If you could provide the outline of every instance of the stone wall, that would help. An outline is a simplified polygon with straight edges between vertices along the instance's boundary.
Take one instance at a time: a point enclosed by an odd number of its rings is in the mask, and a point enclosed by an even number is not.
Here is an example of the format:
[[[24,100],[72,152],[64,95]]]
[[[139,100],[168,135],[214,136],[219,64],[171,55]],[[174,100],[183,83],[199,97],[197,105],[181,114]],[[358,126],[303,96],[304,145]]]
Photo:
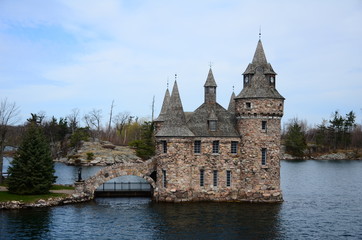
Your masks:
[[[240,138],[219,137],[221,138],[163,138],[158,139],[157,152],[159,153],[157,159],[157,181],[154,196],[156,201],[180,202],[185,201],[242,201],[275,202],[283,200],[279,189],[266,188],[259,186],[260,180],[256,185],[254,179],[260,169],[255,168],[253,163],[251,165],[249,160],[243,158],[244,153],[243,144]],[[201,140],[201,154],[194,154],[194,140]],[[220,142],[220,149],[219,154],[212,153],[212,142],[216,140]],[[236,154],[231,154],[231,141],[238,141],[238,149]],[[161,153],[163,149],[160,141],[167,141],[167,153]],[[204,170],[204,186],[200,186],[200,170]],[[227,171],[231,171],[231,185],[227,187]],[[217,186],[213,185],[214,175],[214,170],[217,170]],[[166,187],[164,187],[163,170],[166,170]],[[262,171],[269,171],[267,169]]]

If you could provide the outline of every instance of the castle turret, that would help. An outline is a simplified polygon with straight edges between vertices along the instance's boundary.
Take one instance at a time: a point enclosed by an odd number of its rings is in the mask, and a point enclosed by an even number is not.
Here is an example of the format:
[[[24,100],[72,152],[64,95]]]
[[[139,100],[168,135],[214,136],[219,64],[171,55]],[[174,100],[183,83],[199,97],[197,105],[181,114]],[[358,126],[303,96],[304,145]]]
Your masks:
[[[281,118],[283,115],[283,107],[284,99],[275,88],[275,78],[276,74],[271,65],[267,62],[261,41],[259,40],[252,62],[248,66],[244,74],[244,85],[242,90],[235,98],[235,113],[237,120],[237,128],[243,140],[242,153],[245,160],[246,168],[255,174],[255,178],[249,182],[245,182],[246,188],[252,189],[261,195],[266,194],[266,196],[274,196],[278,201],[282,199],[280,188],[280,147],[281,125]]]
[[[208,74],[207,79],[204,85],[204,92],[205,98],[204,102],[207,103],[216,103],[216,91],[217,85],[214,78],[211,68],[210,67]]]

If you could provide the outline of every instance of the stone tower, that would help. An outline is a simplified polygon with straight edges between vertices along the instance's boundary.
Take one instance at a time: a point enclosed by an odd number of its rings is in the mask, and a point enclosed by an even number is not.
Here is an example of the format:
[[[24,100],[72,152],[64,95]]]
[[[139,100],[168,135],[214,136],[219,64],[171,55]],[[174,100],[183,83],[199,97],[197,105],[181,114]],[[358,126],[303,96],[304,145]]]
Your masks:
[[[283,115],[283,108],[284,98],[280,95],[276,89],[276,74],[271,65],[267,62],[261,41],[259,40],[257,46],[252,62],[248,66],[243,74],[243,89],[235,98],[235,114],[237,123],[237,129],[242,137],[242,157],[245,169],[253,173],[253,177],[244,180],[245,188],[250,190],[256,194],[275,201],[282,200],[280,188],[280,148],[281,126],[281,119]]]

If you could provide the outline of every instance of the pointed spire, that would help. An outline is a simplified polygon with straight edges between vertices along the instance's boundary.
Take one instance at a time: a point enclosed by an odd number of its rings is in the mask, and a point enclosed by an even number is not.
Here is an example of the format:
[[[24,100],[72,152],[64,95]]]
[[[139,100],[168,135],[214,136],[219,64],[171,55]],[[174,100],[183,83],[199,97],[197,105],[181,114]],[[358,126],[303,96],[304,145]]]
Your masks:
[[[266,56],[265,55],[262,44],[261,40],[259,39],[255,53],[253,59],[252,63],[265,64],[267,64]]]
[[[230,101],[228,107],[228,111],[231,112],[235,112],[235,100],[234,100],[236,96],[233,90],[231,97],[230,96]]]
[[[177,82],[175,79],[175,81],[172,92],[170,98],[167,110],[167,117],[164,124],[161,128],[156,135],[157,136],[193,136],[194,134],[187,128],[186,124],[186,120],[178,88]]]
[[[211,67],[210,67],[207,78],[206,83],[205,81],[204,87],[217,87],[217,85],[214,78]]]
[[[166,89],[168,90],[166,90],[162,106],[159,116],[153,121],[160,121],[158,122],[165,121],[166,116],[168,107],[169,107],[170,98],[170,94],[168,88]],[[167,83],[167,88],[168,86],[168,81]]]

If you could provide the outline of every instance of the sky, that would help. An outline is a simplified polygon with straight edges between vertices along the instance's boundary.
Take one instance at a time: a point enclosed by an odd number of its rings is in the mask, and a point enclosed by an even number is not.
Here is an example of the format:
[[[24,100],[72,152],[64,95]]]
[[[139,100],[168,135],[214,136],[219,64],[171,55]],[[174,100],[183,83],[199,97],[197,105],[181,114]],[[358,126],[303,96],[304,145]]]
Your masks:
[[[283,1],[201,0],[105,0],[101,1],[91,0],[0,0],[0,98],[16,103],[20,110],[20,124],[33,113],[43,112],[46,116],[65,117],[77,108],[82,116],[94,109],[101,109],[104,125],[108,121],[111,104],[114,99],[114,114],[128,112],[134,116],[151,119],[153,96],[155,100],[155,118],[159,114],[168,81],[170,92],[177,73],[177,81],[184,110],[193,111],[204,102],[203,87],[211,64],[217,85],[217,101],[227,109],[233,87],[236,95],[242,90],[242,74],[252,60],[260,34],[267,60],[278,74],[276,79],[277,89],[286,98],[283,124],[294,118],[307,121],[310,126],[321,123],[323,119],[330,119],[333,112],[338,110],[343,116],[353,109],[357,116],[357,124],[362,122],[362,0]]]

